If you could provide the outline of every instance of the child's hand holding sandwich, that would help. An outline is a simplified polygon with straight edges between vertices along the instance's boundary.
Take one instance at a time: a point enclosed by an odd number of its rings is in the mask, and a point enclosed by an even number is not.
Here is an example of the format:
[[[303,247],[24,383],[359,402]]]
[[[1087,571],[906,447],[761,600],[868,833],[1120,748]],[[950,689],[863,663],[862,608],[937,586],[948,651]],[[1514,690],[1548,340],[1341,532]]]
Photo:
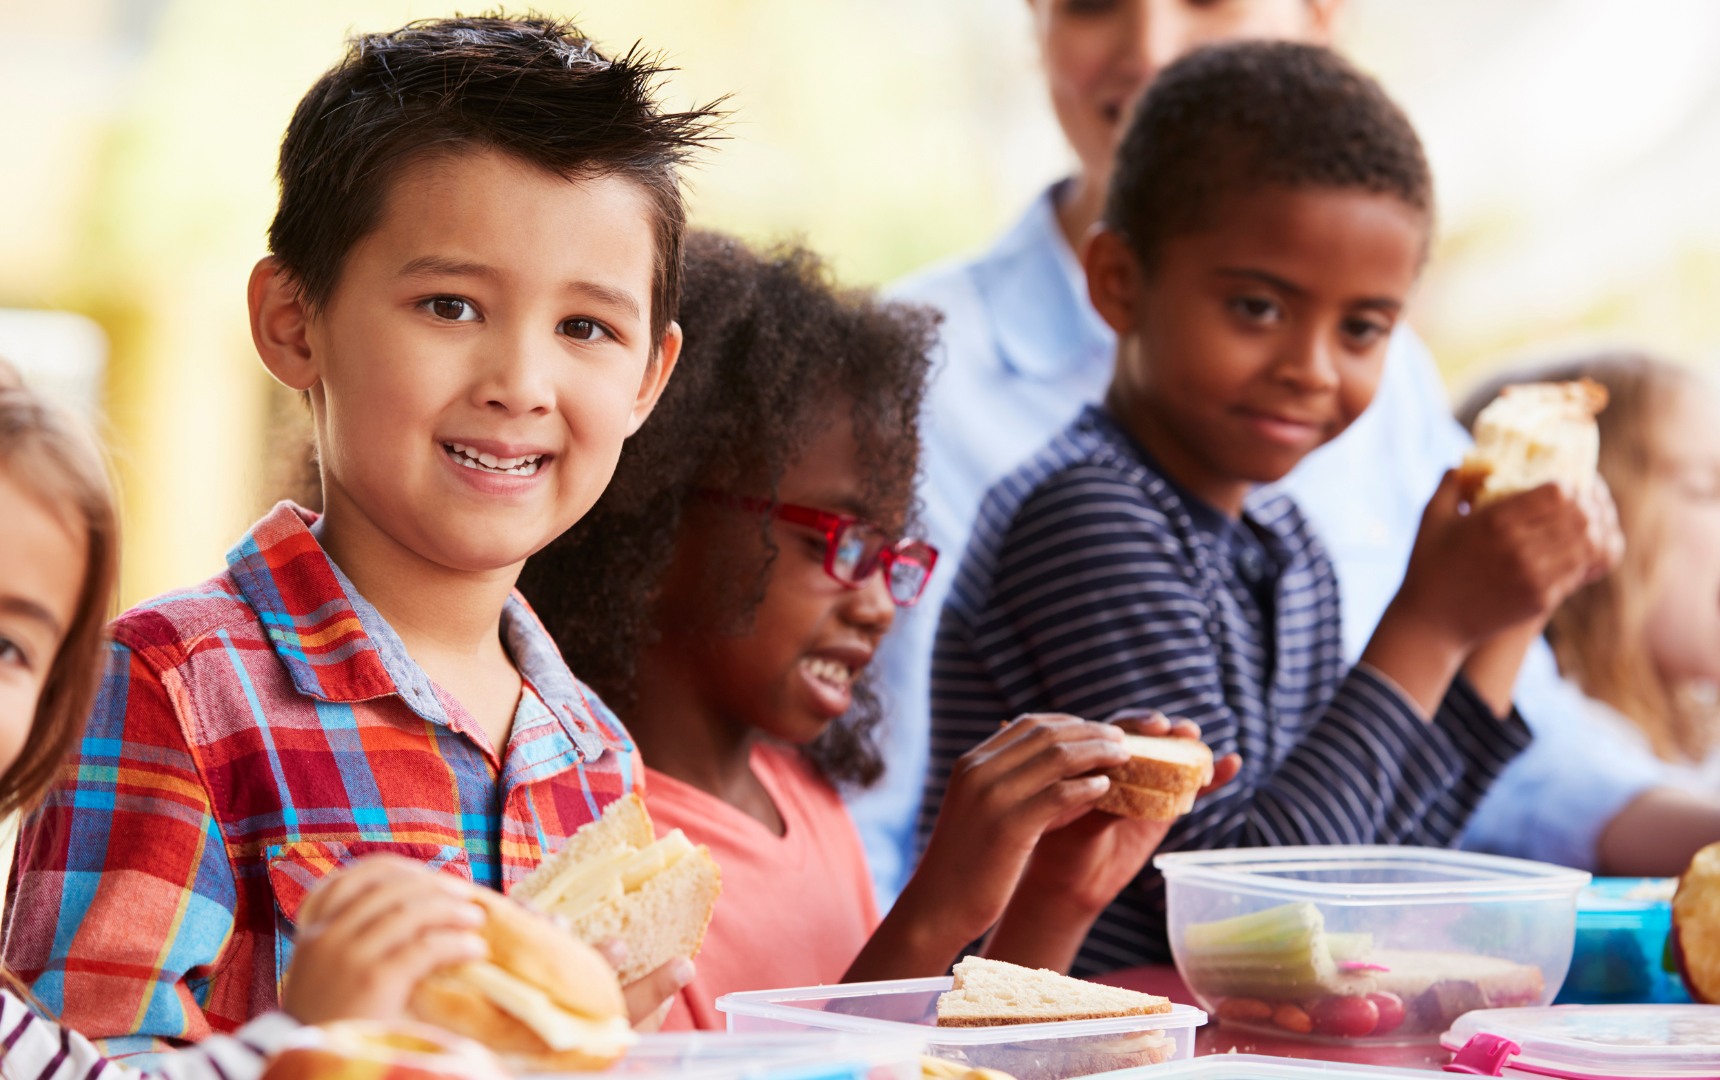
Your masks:
[[[880,928],[846,974],[846,982],[943,972],[964,947],[997,928],[989,953],[1014,962],[1066,969],[1094,917],[1136,873],[1162,840],[1170,821],[1147,821],[1097,811],[1118,784],[1108,773],[1124,768],[1136,753],[1127,740],[1131,735],[1174,736],[1199,741],[1195,725],[1135,717],[1114,724],[1096,723],[1063,714],[1020,716],[961,758],[954,771],[927,848],[915,873]],[[1241,761],[1233,754],[1214,765],[1208,790],[1233,778]],[[1032,885],[1023,879],[1032,866]]]
[[[1021,965],[1067,971],[1095,919],[1145,867],[1180,814],[1194,801],[1229,783],[1241,769],[1241,757],[1234,753],[1214,760],[1201,744],[1199,726],[1186,720],[1172,720],[1156,713],[1127,713],[1111,718],[1111,723],[1128,735],[1186,740],[1206,753],[1181,755],[1148,748],[1145,752],[1170,769],[1203,756],[1212,763],[1199,787],[1184,791],[1177,806],[1148,817],[1133,816],[1127,807],[1132,798],[1135,813],[1145,812],[1140,804],[1160,794],[1120,782],[1129,775],[1123,768],[1111,783],[1115,793],[1133,789],[1127,798],[1102,800],[1094,811],[1047,830],[1039,841],[1005,913],[985,947],[986,955]]]

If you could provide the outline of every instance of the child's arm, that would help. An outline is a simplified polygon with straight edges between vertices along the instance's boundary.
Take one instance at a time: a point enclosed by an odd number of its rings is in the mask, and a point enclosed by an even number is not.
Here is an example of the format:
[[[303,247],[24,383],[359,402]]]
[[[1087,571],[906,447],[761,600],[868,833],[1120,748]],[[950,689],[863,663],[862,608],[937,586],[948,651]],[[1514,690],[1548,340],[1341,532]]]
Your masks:
[[[8,1078],[51,1077],[55,1080],[142,1080],[156,1076],[165,1080],[253,1080],[260,1076],[269,1057],[292,1042],[302,1026],[280,1013],[270,1013],[250,1022],[231,1035],[214,1035],[193,1046],[162,1057],[156,1072],[145,1072],[128,1064],[105,1057],[100,1049],[80,1034],[42,1016],[14,993],[0,988],[0,1030],[8,1033],[2,1072]]]
[[[933,671],[933,726],[925,805],[935,811],[954,756],[979,741],[988,718],[1030,705],[1080,715],[1107,716],[1124,709],[1153,709],[1192,720],[1216,751],[1240,750],[1247,774],[1196,806],[1170,834],[1166,849],[1342,843],[1413,843],[1444,847],[1455,842],[1486,785],[1529,736],[1519,726],[1503,726],[1474,696],[1445,703],[1438,723],[1430,724],[1400,692],[1365,665],[1343,674],[1335,576],[1326,560],[1292,568],[1290,604],[1299,624],[1276,659],[1280,672],[1294,668],[1312,712],[1302,715],[1264,715],[1260,702],[1239,702],[1226,663],[1247,663],[1247,652],[1226,646],[1218,631],[1237,639],[1246,628],[1219,625],[1214,598],[1179,529],[1134,482],[1097,467],[1068,470],[1040,487],[1002,527],[997,554],[983,578],[960,576],[942,615]],[[1162,917],[1141,907],[1139,918]]]
[[[54,1016],[93,1039],[107,1054],[156,1053],[207,1037],[212,1029],[189,973],[214,968],[233,930],[238,888],[220,829],[170,697],[154,671],[134,651],[116,642],[109,650],[107,671],[83,739],[65,775],[21,829],[5,959],[7,968],[33,983],[32,990]]]
[[[299,1022],[310,1024],[349,1019],[401,1020],[411,993],[422,978],[440,967],[485,956],[488,948],[478,931],[486,921],[483,910],[470,896],[477,886],[396,856],[378,855],[360,859],[324,877],[306,898],[299,912],[299,926],[292,960],[282,986],[281,1008]]]
[[[984,935],[1000,918],[1041,835],[1087,813],[1108,788],[1108,778],[1084,774],[1122,763],[1128,757],[1118,728],[1058,715],[1031,715],[1017,718],[961,758],[952,774],[944,806],[918,869],[844,977],[847,982],[941,974],[956,960],[962,949]]]
[[[1066,826],[1042,835],[1003,916],[984,947],[985,955],[1024,966],[1067,972],[1097,917],[1142,870],[1165,837],[1173,822],[1134,820],[1100,812],[1089,812]],[[1159,715],[1151,720],[1117,720],[1118,725],[1138,734],[1200,739],[1198,726],[1183,720],[1175,723]],[[1240,757],[1232,753],[1215,761],[1213,781],[1198,794],[1201,798],[1232,780],[1240,770]]]
[[[1611,501],[1602,484],[1578,498],[1550,484],[1463,514],[1463,484],[1455,472],[1445,476],[1426,509],[1402,587],[1386,611],[1361,660],[1391,680],[1429,716],[1434,715],[1459,669],[1466,672],[1479,695],[1498,715],[1508,713],[1512,686],[1527,646],[1560,603],[1582,585],[1607,572],[1622,549]]]

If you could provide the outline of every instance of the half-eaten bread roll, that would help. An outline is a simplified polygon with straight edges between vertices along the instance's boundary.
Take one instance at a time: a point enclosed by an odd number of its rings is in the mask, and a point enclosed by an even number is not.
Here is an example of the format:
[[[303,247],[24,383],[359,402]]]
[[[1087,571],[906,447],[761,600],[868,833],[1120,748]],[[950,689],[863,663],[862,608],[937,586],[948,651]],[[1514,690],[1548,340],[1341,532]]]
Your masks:
[[[1478,485],[1477,506],[1549,483],[1558,483],[1574,493],[1584,491],[1593,483],[1598,462],[1599,436],[1595,417],[1607,406],[1607,390],[1597,382],[1586,378],[1568,382],[1519,384],[1505,387],[1497,398],[1477,415],[1474,427],[1475,446],[1465,459],[1462,472]]]
[[[451,966],[431,974],[415,990],[408,1006],[415,1018],[482,1043],[524,1071],[589,1071],[605,1068],[621,1057],[635,1039],[627,1018],[627,1010],[616,972],[598,952],[549,921],[496,894],[480,891],[477,897],[488,917],[482,932],[490,951],[489,959]]]

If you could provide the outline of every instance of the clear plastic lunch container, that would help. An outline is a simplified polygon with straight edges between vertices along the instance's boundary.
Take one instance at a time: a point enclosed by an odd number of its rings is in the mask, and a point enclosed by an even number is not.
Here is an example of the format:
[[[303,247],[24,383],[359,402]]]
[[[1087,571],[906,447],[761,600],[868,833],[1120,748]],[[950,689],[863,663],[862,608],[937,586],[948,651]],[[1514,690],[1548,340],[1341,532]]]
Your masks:
[[[643,1035],[619,1062],[601,1074],[580,1074],[587,1077],[610,1077],[640,1080],[674,1077],[678,1080],[920,1080],[923,1038],[913,1034],[850,1034],[834,1032],[738,1035],[718,1031]]]
[[[1574,953],[1569,972],[1555,1004],[1689,1003],[1690,997],[1679,977],[1667,944],[1672,925],[1671,901],[1677,879],[1602,878],[1594,881],[1579,895]]]
[[[1322,1041],[1390,1043],[1434,1042],[1464,1012],[1484,1008],[1547,1005],[1558,991],[1571,960],[1578,894],[1591,877],[1587,873],[1523,860],[1435,849],[1375,845],[1241,849],[1163,854],[1154,859],[1166,882],[1169,941],[1177,968],[1198,1001],[1221,1021],[1278,1036]]]
[[[945,977],[726,994],[718,999],[715,1007],[727,1015],[729,1032],[744,1034],[817,1030],[864,1035],[911,1035],[923,1040],[928,1055],[966,1065],[1001,1070],[1021,1080],[1053,1080],[1189,1058],[1193,1056],[1195,1029],[1207,1020],[1204,1011],[1185,1005],[1174,1005],[1169,1013],[1118,1018],[980,1027],[936,1027],[936,1000],[952,986],[953,978]]]
[[[1431,1080],[1427,1071],[1356,1064],[1336,1063],[1269,1056],[1231,1053],[1213,1055],[1161,1066],[1118,1071],[1100,1075],[1092,1080],[1321,1080],[1332,1076],[1347,1077],[1351,1080]]]
[[[1487,1076],[1550,1077],[1568,1080],[1714,1080],[1720,1076],[1720,1006],[1684,1004],[1580,1005],[1477,1011],[1461,1017],[1440,1041],[1455,1056],[1447,1071]]]

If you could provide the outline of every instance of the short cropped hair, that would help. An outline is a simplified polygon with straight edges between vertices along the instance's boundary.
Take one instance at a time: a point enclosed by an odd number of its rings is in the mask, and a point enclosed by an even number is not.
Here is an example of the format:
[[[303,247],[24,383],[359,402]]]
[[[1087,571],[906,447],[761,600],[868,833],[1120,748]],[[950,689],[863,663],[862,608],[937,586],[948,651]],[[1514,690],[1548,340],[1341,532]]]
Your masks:
[[[556,641],[568,663],[626,721],[637,703],[638,659],[661,635],[658,597],[698,491],[708,488],[757,492],[775,500],[781,479],[839,407],[853,420],[863,515],[890,530],[912,527],[920,420],[937,320],[932,312],[837,286],[821,258],[797,245],[757,249],[722,234],[695,231],[688,236],[682,321],[686,341],[674,376],[645,426],[624,445],[613,479],[592,510],[568,532],[528,560],[518,584]],[[700,615],[712,634],[746,634],[765,591],[777,549],[770,541],[770,514],[759,513],[753,525],[764,539],[764,557],[754,565],[737,565],[732,550],[708,546]],[[831,783],[865,785],[875,782],[884,767],[875,733],[884,713],[867,677],[854,684],[854,705],[803,752]]]
[[[1355,189],[1391,196],[1433,218],[1432,176],[1420,142],[1409,120],[1377,83],[1327,48],[1296,43],[1249,41],[1205,47],[1177,60],[1157,77],[1131,117],[1119,147],[1103,216],[1105,225],[1122,236],[1144,268],[1153,268],[1166,240],[1208,226],[1221,200],[1269,187]]]
[[[375,226],[391,184],[402,168],[428,154],[493,149],[572,180],[616,176],[635,182],[648,194],[654,212],[655,254],[650,318],[654,351],[677,308],[685,209],[675,169],[713,136],[714,108],[664,113],[654,98],[663,66],[636,48],[620,59],[607,59],[567,20],[534,16],[456,18],[416,21],[394,32],[353,37],[344,58],[321,77],[299,103],[286,131],[279,157],[280,204],[269,231],[269,245],[307,306],[314,312],[330,298],[351,248]]]

